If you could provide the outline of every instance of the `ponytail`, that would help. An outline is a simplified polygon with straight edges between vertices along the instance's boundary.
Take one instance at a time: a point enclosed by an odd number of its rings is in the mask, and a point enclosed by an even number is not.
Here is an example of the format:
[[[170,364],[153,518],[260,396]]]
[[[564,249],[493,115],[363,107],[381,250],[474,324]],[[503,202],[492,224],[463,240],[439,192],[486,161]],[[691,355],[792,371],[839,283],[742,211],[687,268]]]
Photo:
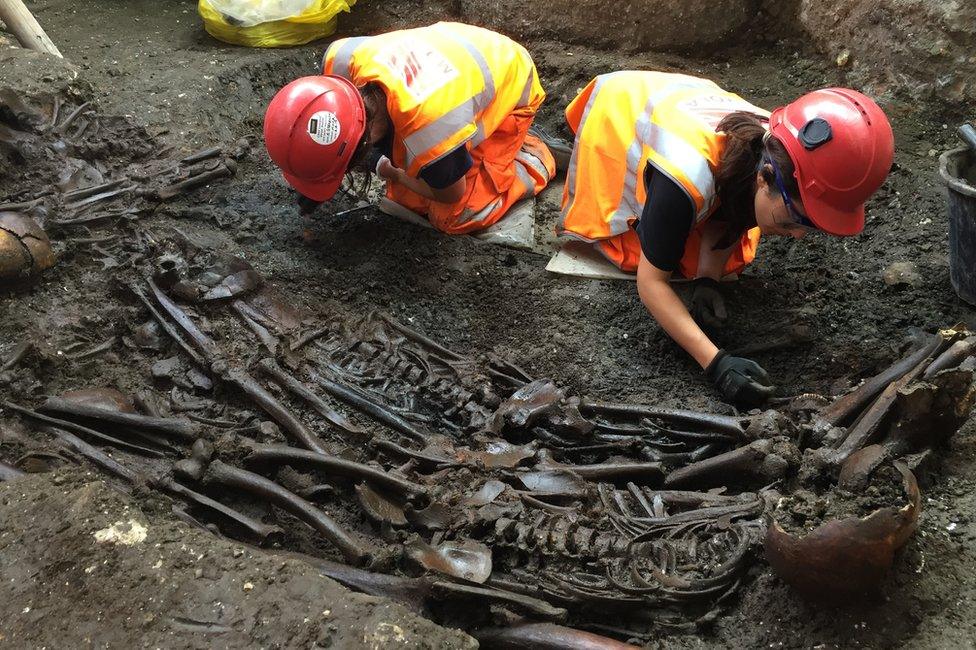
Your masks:
[[[738,111],[726,115],[716,127],[716,131],[726,134],[726,142],[715,177],[717,194],[720,203],[716,216],[728,225],[726,231],[715,246],[715,250],[729,247],[749,229],[756,225],[755,210],[756,173],[760,172],[772,188],[777,184],[772,169],[767,169],[766,162],[772,159],[781,171],[788,192],[794,199],[800,196],[794,177],[794,165],[783,144],[775,137],[771,137],[766,127],[767,119],[750,112]]]

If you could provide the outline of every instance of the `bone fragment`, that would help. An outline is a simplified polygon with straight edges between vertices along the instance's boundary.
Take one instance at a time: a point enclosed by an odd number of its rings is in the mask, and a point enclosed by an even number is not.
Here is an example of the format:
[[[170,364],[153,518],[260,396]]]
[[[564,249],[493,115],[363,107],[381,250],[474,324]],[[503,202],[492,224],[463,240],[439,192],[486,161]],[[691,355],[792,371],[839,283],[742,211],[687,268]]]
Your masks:
[[[10,358],[0,366],[0,372],[8,370],[16,366],[26,355],[33,347],[33,342],[29,340],[24,340],[16,345]]]
[[[156,198],[160,200],[166,200],[216,180],[234,175],[237,170],[237,166],[236,162],[230,159],[226,159],[214,169],[207,170],[181,181],[159,189],[154,192]]]
[[[234,300],[231,305],[234,310],[257,337],[261,343],[266,349],[272,355],[277,353],[278,341],[266,328],[254,319],[244,307],[245,303],[239,300]]]

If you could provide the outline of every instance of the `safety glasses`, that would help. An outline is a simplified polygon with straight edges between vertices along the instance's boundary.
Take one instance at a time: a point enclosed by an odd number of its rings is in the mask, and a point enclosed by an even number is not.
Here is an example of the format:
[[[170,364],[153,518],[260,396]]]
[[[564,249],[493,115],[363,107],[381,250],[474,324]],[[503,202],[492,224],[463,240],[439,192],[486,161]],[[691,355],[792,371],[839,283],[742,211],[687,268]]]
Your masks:
[[[785,184],[780,171],[774,159],[770,156],[765,156],[766,160],[769,162],[773,169],[777,186],[781,194],[788,211],[790,218],[795,224],[811,230],[816,230],[817,228],[814,223],[796,210],[794,204],[785,188]]]

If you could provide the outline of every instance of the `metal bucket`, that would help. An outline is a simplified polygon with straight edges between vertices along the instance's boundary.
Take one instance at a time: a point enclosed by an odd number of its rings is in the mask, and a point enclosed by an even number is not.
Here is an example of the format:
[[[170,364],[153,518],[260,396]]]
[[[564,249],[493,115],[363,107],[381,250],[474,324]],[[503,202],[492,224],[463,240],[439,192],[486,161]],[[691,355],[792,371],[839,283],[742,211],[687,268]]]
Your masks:
[[[941,154],[939,165],[940,174],[948,187],[950,280],[955,290],[962,299],[976,306],[976,156],[967,146]]]

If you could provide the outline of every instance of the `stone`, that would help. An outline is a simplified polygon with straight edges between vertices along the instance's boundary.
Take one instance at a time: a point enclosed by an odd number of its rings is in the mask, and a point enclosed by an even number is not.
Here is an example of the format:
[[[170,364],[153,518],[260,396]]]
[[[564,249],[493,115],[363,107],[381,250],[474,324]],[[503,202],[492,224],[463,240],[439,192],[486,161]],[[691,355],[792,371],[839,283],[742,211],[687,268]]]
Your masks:
[[[890,287],[909,286],[915,289],[922,284],[923,279],[916,266],[913,262],[905,261],[898,261],[887,266],[882,273],[882,278],[885,284]]]

